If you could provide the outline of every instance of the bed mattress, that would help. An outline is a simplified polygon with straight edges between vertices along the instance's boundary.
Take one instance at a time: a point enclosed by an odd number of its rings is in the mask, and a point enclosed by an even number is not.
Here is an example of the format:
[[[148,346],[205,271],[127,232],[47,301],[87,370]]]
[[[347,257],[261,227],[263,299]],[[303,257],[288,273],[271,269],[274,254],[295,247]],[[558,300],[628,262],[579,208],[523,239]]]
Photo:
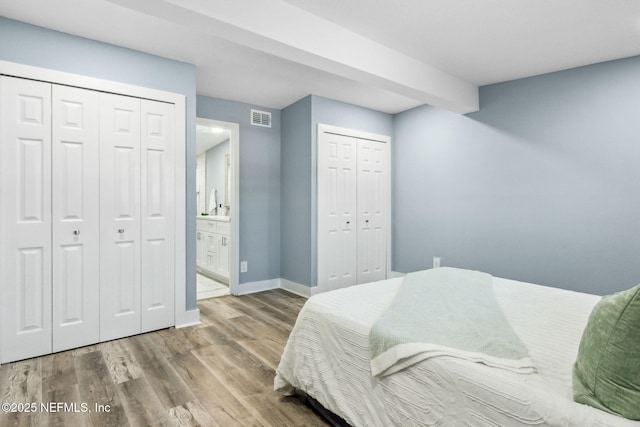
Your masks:
[[[439,357],[421,362],[395,374],[380,378],[371,376],[368,342],[369,330],[393,299],[404,278],[398,278],[351,287],[313,296],[302,309],[283,353],[274,382],[275,389],[284,394],[290,394],[296,389],[302,390],[353,426],[520,426],[537,425],[560,426],[640,426],[640,422],[631,421],[572,401],[572,366],[575,360],[582,332],[593,307],[600,299],[596,296],[493,277],[493,286],[497,300],[512,327],[527,347],[537,369],[535,374],[520,374],[450,357]]]

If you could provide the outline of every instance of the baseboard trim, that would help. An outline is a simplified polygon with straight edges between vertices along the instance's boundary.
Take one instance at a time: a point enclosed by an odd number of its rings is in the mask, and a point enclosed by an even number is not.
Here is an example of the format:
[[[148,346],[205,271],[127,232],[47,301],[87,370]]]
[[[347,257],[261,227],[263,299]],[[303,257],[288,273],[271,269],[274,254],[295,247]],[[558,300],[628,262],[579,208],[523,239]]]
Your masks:
[[[288,292],[307,298],[311,297],[313,293],[314,288],[307,286],[285,279],[280,279],[280,288]]]
[[[200,324],[200,313],[198,308],[194,309],[185,311],[183,318],[179,320],[176,324],[175,328],[182,328],[186,327],[193,326]]]
[[[259,281],[238,284],[233,294],[238,296],[276,289],[282,289],[286,291],[302,297],[309,298],[317,293],[317,287],[311,287],[281,278]],[[396,272],[392,271],[389,278],[404,277],[405,273]]]
[[[251,282],[239,284],[235,287],[233,295],[244,295],[259,292],[276,289],[280,288],[280,278],[276,279],[272,279],[268,280]]]

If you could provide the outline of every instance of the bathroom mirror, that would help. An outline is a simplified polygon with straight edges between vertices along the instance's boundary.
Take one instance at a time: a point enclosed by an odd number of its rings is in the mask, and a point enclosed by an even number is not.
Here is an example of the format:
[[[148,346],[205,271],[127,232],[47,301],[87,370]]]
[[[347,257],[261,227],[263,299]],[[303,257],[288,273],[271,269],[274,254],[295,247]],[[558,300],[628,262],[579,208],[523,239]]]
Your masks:
[[[231,190],[232,181],[231,176],[232,170],[230,162],[230,130],[211,125],[204,120],[197,119],[197,162],[196,169],[197,209],[198,215],[229,215],[230,210]]]

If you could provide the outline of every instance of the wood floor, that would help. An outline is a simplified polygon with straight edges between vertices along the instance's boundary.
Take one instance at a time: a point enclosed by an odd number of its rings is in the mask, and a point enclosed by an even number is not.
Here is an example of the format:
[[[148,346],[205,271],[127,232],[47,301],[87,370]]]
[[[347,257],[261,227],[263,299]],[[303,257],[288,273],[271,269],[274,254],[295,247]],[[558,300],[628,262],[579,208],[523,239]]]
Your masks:
[[[283,347],[305,299],[278,290],[240,297],[227,296],[198,302],[202,324],[194,327],[164,330],[0,366],[0,403],[29,404],[36,412],[0,413],[0,426],[224,426],[326,426],[325,422],[295,398],[283,398],[273,391],[273,378]]]

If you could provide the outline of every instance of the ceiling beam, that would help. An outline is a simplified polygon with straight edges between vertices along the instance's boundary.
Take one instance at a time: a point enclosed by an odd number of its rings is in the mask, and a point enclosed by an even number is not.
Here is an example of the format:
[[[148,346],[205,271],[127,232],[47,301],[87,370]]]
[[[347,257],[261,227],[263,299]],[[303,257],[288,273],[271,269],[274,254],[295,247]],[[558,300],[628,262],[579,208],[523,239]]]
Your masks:
[[[124,7],[141,12],[278,57],[364,84],[397,93],[420,102],[463,114],[476,111],[479,107],[477,86],[362,36],[281,0],[138,0],[134,2],[127,0],[108,0]]]

